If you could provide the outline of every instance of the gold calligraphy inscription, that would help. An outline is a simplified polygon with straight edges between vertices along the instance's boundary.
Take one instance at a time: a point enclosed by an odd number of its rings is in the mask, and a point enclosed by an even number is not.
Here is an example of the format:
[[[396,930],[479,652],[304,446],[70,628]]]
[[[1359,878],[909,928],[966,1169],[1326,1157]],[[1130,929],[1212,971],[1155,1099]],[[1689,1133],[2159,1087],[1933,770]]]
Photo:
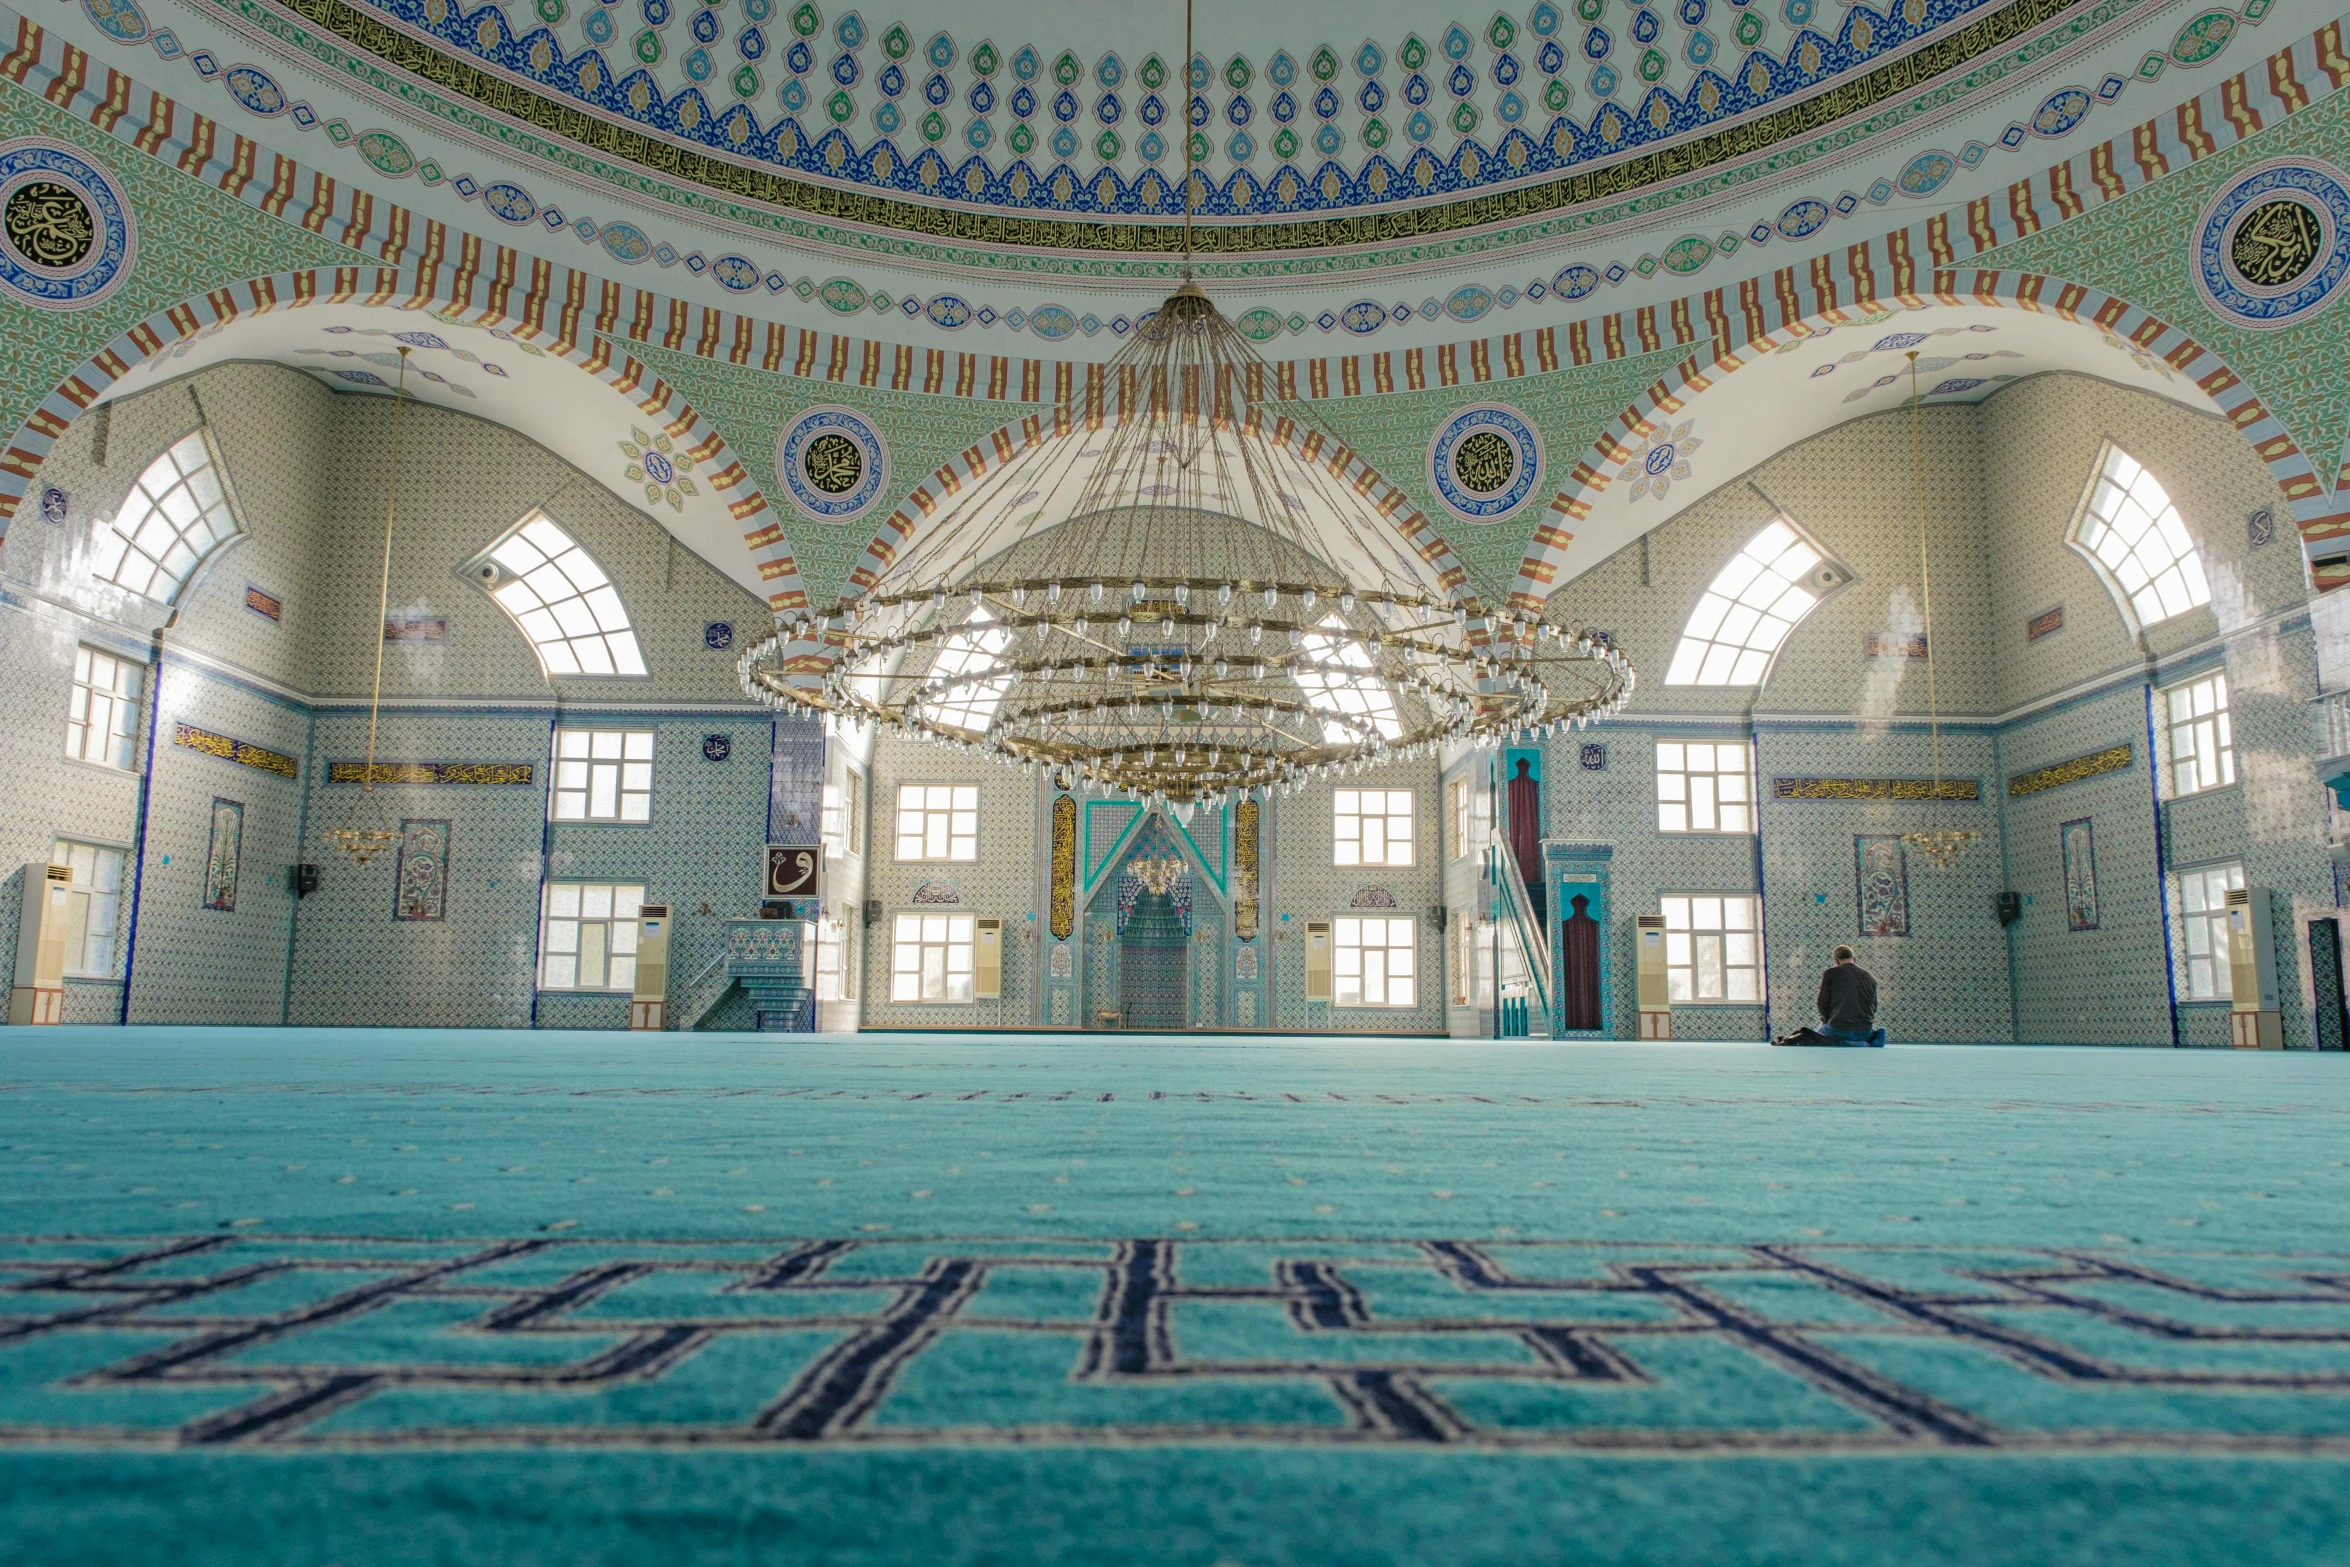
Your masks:
[[[854,441],[838,433],[824,433],[811,440],[803,455],[802,466],[808,481],[818,490],[829,495],[845,494],[854,489],[862,476],[864,461],[862,453]]]
[[[1259,908],[1258,889],[1260,806],[1255,800],[1244,800],[1235,807],[1233,891],[1235,934],[1241,941],[1252,941],[1259,932]]]
[[[368,782],[385,785],[462,785],[527,786],[533,782],[536,764],[520,762],[378,762],[371,765],[353,761],[338,761],[329,763],[328,783],[335,786]]]
[[[61,270],[76,266],[89,257],[97,242],[97,226],[85,198],[70,186],[51,180],[30,180],[9,194],[0,223],[9,244],[26,260],[44,269]]]
[[[1920,778],[1809,778],[1781,777],[1773,779],[1773,797],[1785,800],[1929,800],[1972,801],[1980,798],[1977,779],[1946,779],[1938,781]]]
[[[601,155],[679,182],[838,223],[885,228],[991,248],[1052,248],[1125,253],[1252,253],[1382,244],[1548,215],[1755,154],[1921,88],[1935,77],[2037,29],[2088,0],[2016,0],[1788,107],[1594,170],[1445,203],[1285,222],[1210,222],[1188,232],[1180,220],[1138,224],[1131,216],[1029,216],[927,203],[815,183],[687,148],[507,79],[343,0],[267,0],[276,6],[440,91]]]
[[[2129,767],[2132,760],[2132,745],[2126,743],[2014,776],[2008,781],[2008,793],[2011,798],[2025,796],[2056,787]]]
[[[293,757],[183,723],[174,723],[172,738],[174,744],[225,760],[292,779],[298,776],[298,763]]]
[[[1453,458],[1453,470],[1458,481],[1473,493],[1484,495],[1496,493],[1506,488],[1514,475],[1517,464],[1516,450],[1506,438],[1490,430],[1472,432],[1457,445]]]
[[[1070,795],[1060,794],[1052,806],[1051,837],[1051,878],[1049,916],[1049,932],[1055,940],[1067,941],[1073,932],[1076,870],[1076,803]]]
[[[2289,285],[2317,265],[2324,237],[2317,213],[2297,200],[2277,199],[2256,207],[2237,229],[2230,244],[2230,262],[2245,282],[2255,287],[2274,288]]]

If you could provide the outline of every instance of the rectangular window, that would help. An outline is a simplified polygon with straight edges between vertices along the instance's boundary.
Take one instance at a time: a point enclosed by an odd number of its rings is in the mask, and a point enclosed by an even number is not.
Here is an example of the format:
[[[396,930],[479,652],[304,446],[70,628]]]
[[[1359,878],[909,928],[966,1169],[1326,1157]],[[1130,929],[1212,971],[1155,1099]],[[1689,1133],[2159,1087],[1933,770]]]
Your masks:
[[[143,686],[144,666],[83,645],[75,649],[65,749],[68,758],[126,770],[133,768],[133,744],[138,725],[138,703]]]
[[[1334,864],[1338,866],[1378,866],[1405,867],[1413,864],[1413,793],[1409,790],[1371,790],[1339,789],[1334,792]]]
[[[896,915],[893,951],[892,1000],[902,1002],[967,1003],[973,1001],[974,916],[907,912]]]
[[[1666,924],[1668,993],[1671,1001],[1752,1003],[1761,1001],[1761,957],[1757,898],[1751,895],[1668,895],[1661,900]]]
[[[2174,796],[2183,796],[2233,784],[2235,771],[2227,682],[2224,673],[2214,673],[2166,689],[2169,744]]]
[[[125,853],[117,848],[57,840],[48,863],[69,865],[73,877],[69,894],[65,973],[74,977],[113,978],[114,954]]]
[[[552,882],[546,887],[542,928],[541,990],[632,992],[635,980],[638,914],[645,897],[644,885],[591,882]]]
[[[822,795],[822,832],[828,858],[862,855],[863,850],[862,801],[862,776],[853,770],[846,770],[840,784],[825,784]]]
[[[896,855],[898,861],[976,861],[977,787],[909,784],[899,786]]]
[[[2186,966],[2187,1000],[2232,1000],[2225,893],[2246,886],[2244,867],[2239,863],[2182,871],[2179,876],[2179,901]]]
[[[1745,743],[1677,743],[1660,741],[1657,746],[1657,790],[1659,830],[1666,832],[1748,833],[1754,831],[1749,750]]]
[[[855,993],[851,954],[846,927],[847,915],[819,922],[816,974],[816,994],[819,1001],[853,1000]]]
[[[1470,788],[1468,778],[1462,777],[1450,781],[1446,786],[1446,819],[1449,835],[1448,858],[1457,859],[1468,853],[1471,846]]]
[[[1415,921],[1409,917],[1362,917],[1347,915],[1334,918],[1334,1005],[1342,1006],[1407,1008],[1416,1005]]]
[[[584,821],[649,822],[654,733],[648,730],[566,728],[556,730],[551,819],[559,822]]]

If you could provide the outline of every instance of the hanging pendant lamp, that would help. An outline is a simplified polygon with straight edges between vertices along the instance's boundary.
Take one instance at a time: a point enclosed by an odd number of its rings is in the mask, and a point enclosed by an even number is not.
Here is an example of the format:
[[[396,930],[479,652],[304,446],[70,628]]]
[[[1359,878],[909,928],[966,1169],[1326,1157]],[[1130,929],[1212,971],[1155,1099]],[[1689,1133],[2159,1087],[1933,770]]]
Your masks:
[[[1023,463],[1011,448],[938,496],[916,491],[925,520],[916,541],[830,606],[779,618],[778,635],[748,652],[737,669],[747,695],[775,707],[795,706],[1096,788],[1179,808],[1287,788],[1461,743],[1491,745],[1601,720],[1621,709],[1635,685],[1629,660],[1595,636],[1487,604],[1433,566],[1426,537],[1401,529],[1400,495],[1374,506],[1374,473],[1333,470],[1328,457],[1349,450],[1309,406],[1277,396],[1279,378],[1189,275],[1189,237],[1200,185],[1185,134],[1185,259],[1181,287],[1141,320],[1099,378],[1117,405],[1084,412],[1075,456]]]
[[[364,866],[402,838],[375,792],[375,766],[389,582],[403,432],[405,368],[411,349],[402,345],[395,403],[391,474],[387,490],[387,506],[379,590],[379,612],[376,622],[375,670],[366,763],[361,778],[360,793],[346,826],[325,830],[323,837],[354,864]]]

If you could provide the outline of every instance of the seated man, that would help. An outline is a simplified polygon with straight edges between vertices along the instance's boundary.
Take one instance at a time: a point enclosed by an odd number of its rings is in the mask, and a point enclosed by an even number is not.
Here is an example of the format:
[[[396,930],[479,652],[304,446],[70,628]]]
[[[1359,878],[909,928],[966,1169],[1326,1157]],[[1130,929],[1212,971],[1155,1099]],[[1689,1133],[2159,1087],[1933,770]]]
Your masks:
[[[1874,977],[1858,966],[1851,947],[1840,945],[1833,950],[1833,965],[1823,973],[1816,1004],[1822,1022],[1817,1030],[1807,1027],[1773,1043],[1794,1046],[1884,1047],[1886,1032],[1873,1026],[1878,994]]]

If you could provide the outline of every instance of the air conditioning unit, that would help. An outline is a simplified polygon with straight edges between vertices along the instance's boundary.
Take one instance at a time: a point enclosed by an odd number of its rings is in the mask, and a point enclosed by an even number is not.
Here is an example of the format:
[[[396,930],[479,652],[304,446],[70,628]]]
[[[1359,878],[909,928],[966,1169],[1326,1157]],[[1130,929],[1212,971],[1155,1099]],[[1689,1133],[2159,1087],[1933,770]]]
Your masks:
[[[35,862],[25,866],[14,984],[11,992],[8,1022],[14,1026],[59,1024],[63,1021],[63,973],[65,964],[72,874],[70,866]]]

